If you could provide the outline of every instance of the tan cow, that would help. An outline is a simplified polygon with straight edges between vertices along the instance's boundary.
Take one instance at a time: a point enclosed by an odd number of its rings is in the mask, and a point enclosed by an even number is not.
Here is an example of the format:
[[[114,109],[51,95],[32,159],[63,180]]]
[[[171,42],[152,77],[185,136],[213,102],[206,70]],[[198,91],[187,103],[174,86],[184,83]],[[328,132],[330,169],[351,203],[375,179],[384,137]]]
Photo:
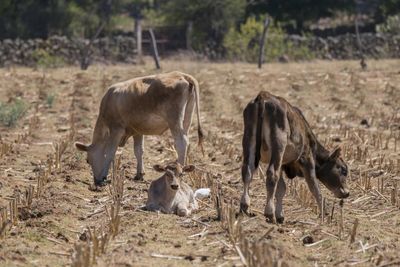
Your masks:
[[[319,187],[318,180],[322,182],[337,198],[345,198],[349,196],[346,181],[348,174],[348,167],[340,156],[340,149],[336,149],[331,153],[320,144],[300,110],[290,104],[284,99],[263,91],[247,105],[243,113],[244,123],[242,177],[244,185],[244,190],[241,201],[241,211],[246,213],[250,204],[249,187],[254,171],[259,165],[260,161],[267,164],[266,177],[267,201],[264,214],[270,222],[282,223],[284,219],[282,205],[282,201],[286,191],[286,186],[282,174],[283,170],[290,180],[297,176],[304,177],[310,190],[317,202],[320,212],[322,208],[322,198]],[[274,202],[276,198],[276,206]]]
[[[185,182],[180,179],[184,172],[191,172],[196,168],[192,165],[188,165],[183,167],[178,163],[176,164],[170,164],[164,167],[155,164],[154,169],[159,172],[165,172],[162,176],[156,180],[152,181],[148,193],[148,199],[146,205],[146,209],[152,211],[160,211],[169,214],[173,213],[179,216],[186,216],[190,215],[192,211],[198,208],[197,202],[194,196],[192,189]]]
[[[88,145],[77,142],[76,146],[79,150],[87,152],[87,161],[92,168],[95,185],[103,185],[107,176],[110,164],[113,160],[118,146],[124,146],[127,140],[132,136],[134,140],[134,153],[137,160],[137,169],[136,180],[142,180],[144,175],[143,164],[143,149],[144,135],[161,135],[169,128],[173,136],[178,157],[178,162],[184,165],[189,141],[188,136],[195,104],[197,109],[198,131],[198,143],[202,149],[203,134],[200,119],[199,89],[198,82],[190,75],[176,71],[167,73],[136,78],[112,85],[103,96],[100,106],[99,113],[94,130],[92,144]]]

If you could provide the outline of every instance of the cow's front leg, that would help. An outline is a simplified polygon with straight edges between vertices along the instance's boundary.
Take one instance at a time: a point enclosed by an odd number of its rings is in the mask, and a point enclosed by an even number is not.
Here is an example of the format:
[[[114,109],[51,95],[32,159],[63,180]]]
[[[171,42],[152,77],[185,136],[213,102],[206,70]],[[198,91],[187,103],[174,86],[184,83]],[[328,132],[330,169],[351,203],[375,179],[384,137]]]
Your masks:
[[[282,223],[284,222],[283,203],[283,199],[285,195],[286,191],[286,184],[284,179],[282,173],[281,174],[278,183],[275,195],[276,200],[275,215],[277,222],[278,223]]]
[[[142,135],[138,136],[134,136],[134,152],[137,162],[137,170],[134,180],[144,180],[144,171],[143,164],[144,144],[144,136]]]
[[[319,184],[316,176],[314,160],[310,157],[311,158],[302,162],[301,163],[302,167],[302,171],[304,175],[307,184],[311,192],[315,199],[316,200],[320,216],[322,213],[322,196],[320,190]]]

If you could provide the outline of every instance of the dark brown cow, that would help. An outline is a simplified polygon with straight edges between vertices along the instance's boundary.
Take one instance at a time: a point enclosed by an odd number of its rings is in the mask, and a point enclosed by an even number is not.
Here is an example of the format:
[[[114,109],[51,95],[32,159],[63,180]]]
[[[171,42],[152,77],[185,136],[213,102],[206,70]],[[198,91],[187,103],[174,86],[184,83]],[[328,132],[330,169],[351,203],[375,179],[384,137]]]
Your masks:
[[[286,186],[282,174],[283,170],[290,179],[297,176],[304,177],[310,190],[317,202],[320,212],[322,208],[322,198],[319,187],[318,179],[338,198],[346,198],[350,195],[345,181],[348,174],[348,167],[340,156],[340,147],[331,153],[320,144],[300,110],[288,103],[285,99],[273,95],[263,90],[258,96],[247,105],[243,113],[244,120],[243,151],[242,177],[244,185],[244,190],[241,200],[241,210],[247,214],[250,203],[249,186],[255,169],[257,169],[260,161],[268,164],[266,175],[267,201],[264,213],[268,221],[282,223],[284,219],[282,208],[282,200],[286,191]],[[273,200],[276,199],[276,208]]]

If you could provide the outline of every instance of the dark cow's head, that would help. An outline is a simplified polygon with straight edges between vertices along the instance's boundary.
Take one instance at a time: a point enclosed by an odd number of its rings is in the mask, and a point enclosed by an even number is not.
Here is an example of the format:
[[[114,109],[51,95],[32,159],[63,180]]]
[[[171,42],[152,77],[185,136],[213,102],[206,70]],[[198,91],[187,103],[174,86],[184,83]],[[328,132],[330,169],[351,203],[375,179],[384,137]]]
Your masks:
[[[195,170],[195,166],[193,165],[187,165],[182,167],[179,163],[171,163],[164,166],[162,166],[158,164],[153,166],[154,170],[158,172],[164,172],[163,176],[167,185],[167,188],[169,188],[172,190],[177,191],[179,188],[179,180],[178,180],[183,174],[187,172],[191,172]]]
[[[347,198],[349,195],[349,189],[348,191],[346,180],[349,174],[348,167],[347,165],[340,156],[341,152],[341,148],[336,148],[330,155],[320,166],[317,170],[316,175],[325,186],[338,198]]]

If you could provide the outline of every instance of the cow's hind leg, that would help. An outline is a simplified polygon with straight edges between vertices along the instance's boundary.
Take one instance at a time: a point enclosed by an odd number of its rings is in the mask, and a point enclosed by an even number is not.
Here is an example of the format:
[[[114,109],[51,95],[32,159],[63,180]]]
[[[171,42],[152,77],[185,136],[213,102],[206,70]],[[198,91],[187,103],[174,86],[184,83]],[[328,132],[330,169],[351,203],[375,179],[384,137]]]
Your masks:
[[[243,113],[244,125],[244,132],[242,141],[243,157],[243,161],[241,171],[242,179],[244,187],[243,192],[240,203],[240,212],[250,215],[248,211],[250,204],[249,188],[253,177],[253,175],[259,160],[256,155],[259,154],[259,147],[257,147],[257,138],[261,138],[261,136],[257,136],[256,132],[257,130],[258,113],[257,109],[258,107],[256,103],[249,103],[246,107]]]
[[[264,213],[268,221],[276,224],[275,211],[275,196],[277,187],[281,174],[281,167],[284,154],[287,143],[287,130],[288,124],[286,120],[286,112],[280,108],[280,106],[272,102],[267,102],[265,105],[265,112],[263,128],[263,136],[267,146],[269,148],[270,158],[269,164],[266,173],[266,182],[267,196],[266,205]]]
[[[175,124],[170,124],[170,128],[172,135],[174,139],[175,149],[178,155],[178,161],[181,165],[185,164],[187,148],[189,142],[188,137],[183,128],[183,113],[182,116],[181,115],[177,121],[176,119],[173,123]]]
[[[144,172],[143,164],[144,142],[144,136],[142,135],[138,135],[140,136],[134,136],[134,152],[137,162],[137,170],[134,180],[143,180]]]
[[[268,222],[276,223],[275,214],[275,198],[278,182],[280,178],[280,169],[284,151],[283,150],[274,151],[275,154],[272,154],[270,162],[266,172],[266,182],[267,196],[266,205],[264,213]]]
[[[194,112],[195,96],[193,92],[191,92],[188,97],[188,100],[185,109],[183,124],[183,127],[186,135],[188,135],[189,129],[191,125],[193,112]]]
[[[276,200],[275,215],[277,223],[282,223],[284,222],[283,205],[282,207],[284,197],[286,192],[286,184],[284,179],[282,173],[281,174],[278,183],[275,195]]]

